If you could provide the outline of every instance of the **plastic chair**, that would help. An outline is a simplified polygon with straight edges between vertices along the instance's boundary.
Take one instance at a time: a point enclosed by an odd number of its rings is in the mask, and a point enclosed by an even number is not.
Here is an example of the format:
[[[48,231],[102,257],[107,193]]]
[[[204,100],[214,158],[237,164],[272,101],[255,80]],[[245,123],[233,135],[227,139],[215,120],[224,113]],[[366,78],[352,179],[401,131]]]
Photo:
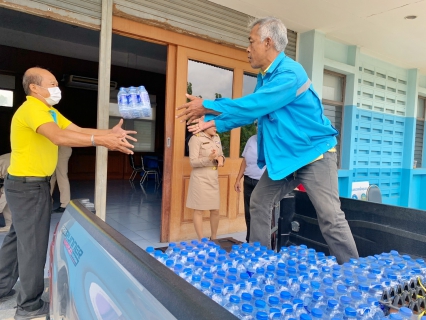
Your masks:
[[[133,181],[136,176],[137,173],[142,172],[142,166],[135,166],[135,164],[134,160],[133,155],[129,155],[129,157],[130,165],[133,170],[133,171],[130,177],[129,178],[130,181]]]
[[[147,180],[148,175],[152,174],[154,175],[156,184],[159,184],[158,171],[158,161],[156,162],[157,164],[157,166],[153,166],[152,160],[155,160],[150,158],[151,162],[146,168],[144,165],[144,158],[145,157],[141,156],[142,168],[141,172],[143,172],[140,182],[140,184],[143,184],[145,180],[146,178]]]
[[[380,189],[377,185],[370,185],[368,188],[366,193],[367,201],[372,202],[378,203],[382,203],[382,195]]]

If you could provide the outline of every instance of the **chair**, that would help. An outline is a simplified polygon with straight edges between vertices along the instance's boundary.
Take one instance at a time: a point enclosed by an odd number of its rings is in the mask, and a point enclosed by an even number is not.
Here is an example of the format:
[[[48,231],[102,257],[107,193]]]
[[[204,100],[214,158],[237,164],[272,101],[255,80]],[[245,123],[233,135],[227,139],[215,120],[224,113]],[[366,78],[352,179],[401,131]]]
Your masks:
[[[154,161],[154,159],[155,158],[151,157],[149,159],[150,162],[147,161],[148,166],[146,167],[145,168],[144,162],[144,158],[145,157],[141,156],[142,169],[141,172],[143,172],[140,182],[140,184],[143,184],[145,180],[146,178],[147,180],[148,175],[152,174],[154,175],[156,184],[159,184],[158,171],[158,161]]]
[[[370,185],[367,190],[366,195],[367,201],[372,202],[378,203],[382,203],[382,195],[380,189],[377,185]]]
[[[130,181],[133,181],[137,173],[142,172],[142,166],[135,166],[133,155],[129,155],[129,157],[130,165],[133,170],[133,171],[130,177],[129,178]]]

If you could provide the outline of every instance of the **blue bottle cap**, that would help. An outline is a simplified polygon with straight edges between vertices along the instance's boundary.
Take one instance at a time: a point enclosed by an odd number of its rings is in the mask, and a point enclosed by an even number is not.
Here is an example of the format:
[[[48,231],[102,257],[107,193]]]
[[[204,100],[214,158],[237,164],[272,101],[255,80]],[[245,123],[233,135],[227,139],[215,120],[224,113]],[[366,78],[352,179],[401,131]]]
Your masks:
[[[316,281],[311,281],[310,284],[313,289],[316,290],[320,288],[320,282]]]
[[[285,271],[281,269],[278,269],[276,272],[277,276],[281,277],[285,277]]]
[[[275,287],[272,285],[266,285],[265,287],[265,291],[268,293],[273,293],[275,291]]]
[[[225,277],[226,276],[226,272],[223,270],[218,270],[217,273],[217,275],[221,277]]]
[[[399,311],[403,316],[404,317],[411,317],[413,313],[412,310],[406,307],[401,307]]]
[[[262,311],[258,311],[256,314],[256,320],[268,320],[268,315],[267,313]]]
[[[253,292],[253,294],[256,298],[260,298],[263,297],[263,291],[259,289],[255,289]]]
[[[320,292],[316,292],[318,291],[314,292],[313,293],[313,298],[314,300],[318,300],[322,298],[323,296],[324,295]]]
[[[261,246],[260,242],[254,242],[253,245],[255,247],[260,247]]]
[[[276,271],[275,270],[275,266],[271,265],[268,265],[267,267],[267,271],[272,272]]]
[[[347,290],[346,286],[339,284],[340,285],[337,285],[336,289],[338,290],[336,291],[340,293],[338,294],[346,293],[347,291]]]
[[[240,279],[245,280],[249,279],[249,275],[246,273],[241,273],[240,275]]]
[[[201,280],[201,276],[199,275],[193,275],[192,277],[192,281],[196,281],[197,282]]]
[[[293,310],[293,305],[291,304],[285,303],[287,304],[283,304],[282,307],[282,309],[285,310],[289,309]]]
[[[285,263],[279,262],[277,265],[279,269],[285,269],[286,267]]]
[[[216,294],[220,294],[221,292],[221,287],[217,286],[213,286],[212,288],[212,292]]]
[[[229,301],[232,303],[238,303],[236,304],[240,303],[240,297],[236,295],[231,295]]]
[[[332,286],[333,282],[334,281],[330,278],[328,277],[323,279],[323,284],[327,286]]]
[[[173,266],[174,262],[174,260],[169,259],[167,260],[166,261],[166,266],[169,267]]]
[[[362,297],[361,293],[357,291],[353,291],[351,294],[351,298],[355,300],[361,300],[362,298]]]
[[[275,296],[270,296],[268,300],[268,302],[272,305],[278,305],[279,303],[279,298]]]
[[[258,308],[265,308],[266,306],[266,302],[263,300],[259,300],[259,299],[255,301],[255,306]]]
[[[376,298],[372,297],[368,297],[367,300],[367,302],[371,305],[377,306],[379,305],[379,301]]]
[[[241,308],[243,312],[248,313],[252,313],[253,311],[253,306],[249,304],[243,304]]]
[[[322,318],[323,314],[322,310],[318,308],[313,308],[311,311],[312,316],[315,318]]]
[[[356,317],[357,313],[356,314],[356,309],[355,309],[351,307],[346,307],[345,310],[345,315],[349,317]]]
[[[299,287],[301,292],[302,290],[303,292],[308,290],[309,288],[309,286],[307,284],[303,283],[301,283]]]
[[[352,299],[350,297],[346,296],[342,296],[340,299],[341,304],[346,305],[350,304]]]
[[[327,288],[326,290],[325,288],[325,293],[327,297],[334,297],[335,295],[335,291],[333,289],[329,288]]]
[[[209,283],[211,282],[203,280],[202,282],[201,280],[201,287],[204,288],[209,288],[211,284]]]
[[[338,301],[334,299],[329,299],[327,303],[328,307],[333,309],[338,306]]]
[[[234,275],[229,275],[226,277],[228,281],[233,282],[235,282],[237,279],[238,278]]]
[[[312,320],[312,317],[308,314],[304,313],[300,315],[300,320]]]
[[[284,300],[290,300],[291,296],[291,294],[287,291],[281,291],[280,294],[280,298]]]
[[[365,284],[360,284],[358,287],[360,291],[367,292],[369,291],[369,286]]]
[[[242,300],[246,301],[250,301],[252,299],[252,295],[250,293],[244,292],[241,296]]]
[[[303,309],[303,300],[299,299],[294,299],[293,302],[294,306],[295,304],[297,308],[302,307]]]
[[[389,315],[389,319],[394,320],[402,320],[403,318],[400,314],[396,313],[392,313]]]
[[[223,285],[224,281],[222,278],[215,278],[214,281],[214,283],[219,285]]]
[[[213,273],[209,272],[206,272],[204,275],[205,278],[211,280],[212,280],[214,276]]]

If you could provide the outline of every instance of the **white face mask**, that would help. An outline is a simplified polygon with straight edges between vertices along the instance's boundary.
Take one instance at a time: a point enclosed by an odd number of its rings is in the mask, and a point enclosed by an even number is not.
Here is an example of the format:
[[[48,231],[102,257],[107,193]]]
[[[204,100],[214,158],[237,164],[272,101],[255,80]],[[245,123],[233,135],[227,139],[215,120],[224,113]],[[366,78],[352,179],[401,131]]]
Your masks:
[[[51,106],[55,105],[59,103],[61,99],[61,90],[58,88],[60,87],[50,87],[45,89],[49,90],[50,96],[46,98],[43,97],[50,106]],[[43,86],[42,88],[44,88]]]

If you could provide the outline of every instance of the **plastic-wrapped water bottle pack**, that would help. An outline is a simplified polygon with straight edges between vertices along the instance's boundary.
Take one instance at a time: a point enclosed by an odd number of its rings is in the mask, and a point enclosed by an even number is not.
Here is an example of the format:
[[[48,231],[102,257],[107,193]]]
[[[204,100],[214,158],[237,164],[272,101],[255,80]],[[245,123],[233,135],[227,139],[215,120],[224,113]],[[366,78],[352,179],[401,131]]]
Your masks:
[[[416,283],[416,288],[426,276],[426,262],[422,259],[413,259],[406,255],[401,255],[396,251],[351,260],[343,265],[338,265],[334,256],[327,256],[303,245],[284,247],[277,253],[257,243],[236,245],[232,246],[232,250],[228,253],[215,243],[204,238],[200,241],[194,240],[189,242],[171,243],[165,252],[148,247],[146,251],[174,272],[240,319],[327,320],[331,319],[336,320],[379,320],[387,316],[395,320],[415,319],[422,315],[424,304],[406,304],[392,305],[392,297],[401,296],[405,287],[411,295],[415,289],[418,300],[424,300],[424,291],[412,288]]]
[[[149,96],[144,86],[139,86],[141,87],[120,88],[117,96],[119,111],[121,115],[124,119],[149,118],[152,116],[152,111]]]

